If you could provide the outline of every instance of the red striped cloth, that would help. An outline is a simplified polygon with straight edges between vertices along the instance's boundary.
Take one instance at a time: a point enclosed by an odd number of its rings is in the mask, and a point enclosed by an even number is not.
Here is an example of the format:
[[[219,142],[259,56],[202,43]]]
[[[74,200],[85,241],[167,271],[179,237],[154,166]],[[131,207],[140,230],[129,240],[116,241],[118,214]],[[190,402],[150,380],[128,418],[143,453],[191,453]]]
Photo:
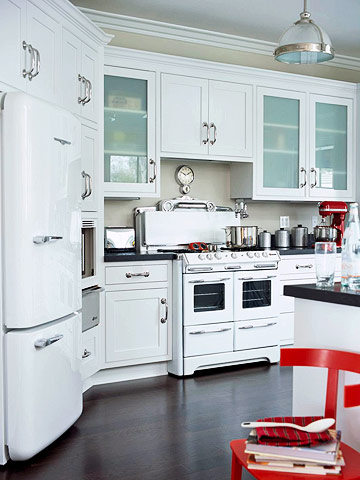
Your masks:
[[[273,428],[269,427],[257,427],[256,430],[258,443],[267,445],[284,446],[308,446],[315,445],[332,440],[332,438],[328,430],[321,433],[311,433],[303,432],[294,428],[288,427],[277,427]],[[305,426],[314,421],[315,421],[324,417],[317,416],[319,417],[271,417],[260,419],[257,421],[276,422],[280,422],[293,423],[297,425]]]

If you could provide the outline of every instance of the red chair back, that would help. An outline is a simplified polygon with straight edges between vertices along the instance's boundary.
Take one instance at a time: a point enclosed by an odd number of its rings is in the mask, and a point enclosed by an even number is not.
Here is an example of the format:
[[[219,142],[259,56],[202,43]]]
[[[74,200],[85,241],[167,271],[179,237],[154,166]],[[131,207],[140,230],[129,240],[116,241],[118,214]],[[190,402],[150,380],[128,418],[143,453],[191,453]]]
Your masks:
[[[325,417],[336,418],[338,383],[338,376],[339,370],[347,371],[360,374],[360,354],[352,352],[340,351],[324,349],[297,348],[281,349],[280,366],[291,366],[320,367],[328,369],[327,390],[326,394]],[[360,405],[360,385],[351,385],[345,387],[344,400],[344,407],[351,407]]]

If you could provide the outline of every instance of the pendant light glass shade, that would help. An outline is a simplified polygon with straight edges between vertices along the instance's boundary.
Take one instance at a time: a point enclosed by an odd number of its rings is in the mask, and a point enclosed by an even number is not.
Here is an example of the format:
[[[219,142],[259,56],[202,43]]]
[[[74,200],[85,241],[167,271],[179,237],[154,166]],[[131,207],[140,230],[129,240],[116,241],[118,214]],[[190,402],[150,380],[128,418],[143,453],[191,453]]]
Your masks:
[[[300,15],[300,19],[291,26],[288,30],[284,32],[279,41],[279,45],[274,52],[275,59],[281,62],[291,64],[311,64],[318,63],[330,60],[334,57],[334,50],[329,37],[326,32],[322,29],[310,19],[310,14],[306,9],[306,0],[304,2],[304,10]]]

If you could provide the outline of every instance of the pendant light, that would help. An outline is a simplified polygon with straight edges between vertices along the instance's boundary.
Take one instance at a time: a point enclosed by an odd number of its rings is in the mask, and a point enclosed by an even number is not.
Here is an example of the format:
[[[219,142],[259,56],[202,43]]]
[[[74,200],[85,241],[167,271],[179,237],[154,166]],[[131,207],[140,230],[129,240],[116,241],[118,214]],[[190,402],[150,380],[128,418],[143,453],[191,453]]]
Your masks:
[[[284,32],[279,41],[279,45],[274,52],[275,60],[289,64],[311,64],[318,63],[330,60],[334,57],[334,50],[329,37],[326,32],[319,27],[314,21],[310,19],[311,14],[307,10],[307,0],[304,0],[304,10],[300,14],[300,19],[293,24],[288,30]]]

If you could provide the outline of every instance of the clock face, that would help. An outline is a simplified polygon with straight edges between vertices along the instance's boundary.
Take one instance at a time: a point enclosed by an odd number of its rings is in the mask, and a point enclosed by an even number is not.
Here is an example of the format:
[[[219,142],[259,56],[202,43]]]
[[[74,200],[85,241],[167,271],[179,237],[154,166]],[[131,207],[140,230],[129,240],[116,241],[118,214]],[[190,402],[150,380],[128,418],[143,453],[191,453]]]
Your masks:
[[[183,165],[178,168],[176,174],[176,178],[179,184],[182,185],[190,185],[194,180],[194,173],[192,169],[188,166],[187,165]]]

